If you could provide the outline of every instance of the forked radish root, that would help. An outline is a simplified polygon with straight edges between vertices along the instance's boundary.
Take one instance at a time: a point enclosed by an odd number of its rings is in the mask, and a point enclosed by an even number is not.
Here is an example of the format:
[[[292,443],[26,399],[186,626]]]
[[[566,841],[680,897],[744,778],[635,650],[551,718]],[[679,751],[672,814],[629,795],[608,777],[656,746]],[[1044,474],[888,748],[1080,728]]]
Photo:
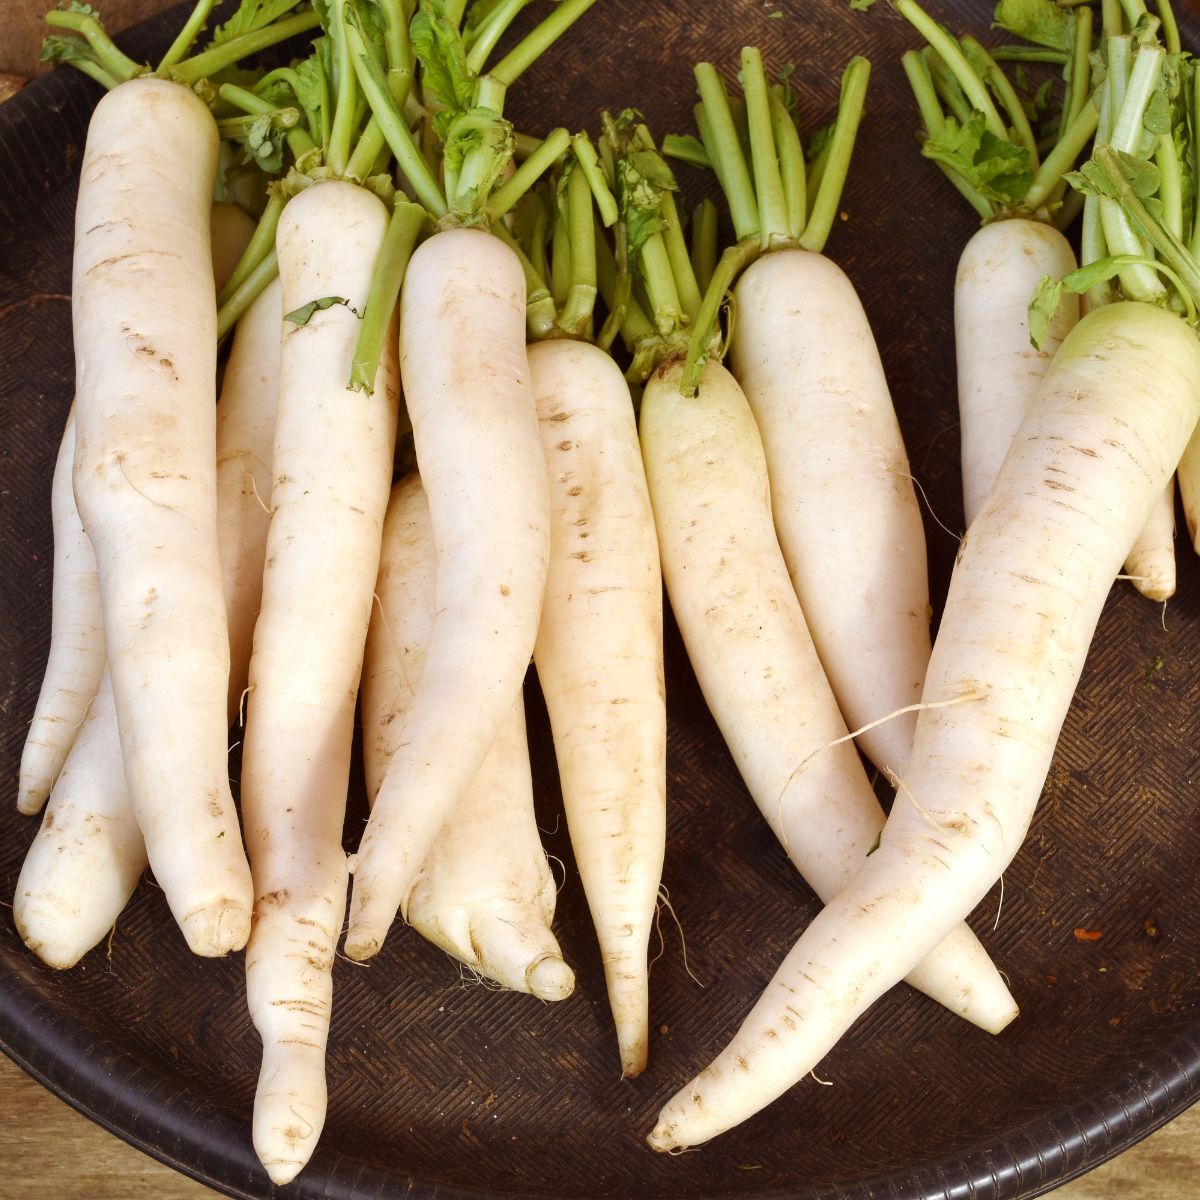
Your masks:
[[[522,699],[518,701],[502,727],[474,783],[436,839],[402,908],[409,922],[423,936],[478,973],[512,990],[526,992],[548,1001],[563,999],[573,991],[574,975],[564,961],[551,929],[557,888],[537,831]],[[373,800],[394,753],[403,716],[419,683],[434,615],[436,564],[427,500],[415,473],[402,480],[393,491],[384,530],[381,563],[363,673],[362,716],[368,799]]]
[[[406,402],[437,548],[436,614],[419,687],[406,713],[397,746],[358,849],[346,945],[349,957],[365,960],[377,953],[431,846],[472,782],[519,696],[536,637],[546,576],[549,542],[547,487],[525,346],[525,283],[519,259],[498,239],[478,229],[462,228],[439,233],[418,247],[411,260],[401,295],[400,350]]]
[[[69,968],[101,941],[119,918],[147,864],[144,840],[136,823],[126,783],[110,680],[107,672],[51,792],[42,823],[23,863],[13,898],[14,921],[24,941],[44,961],[57,968]],[[252,630],[259,606],[263,555],[269,515],[264,503],[248,503],[245,470],[265,470],[264,496],[268,498],[279,354],[280,299],[278,285],[271,285],[253,304],[236,330],[217,409],[219,545],[230,630]],[[228,721],[235,720],[246,682],[248,648],[231,669]],[[96,629],[96,639],[103,652],[103,630]]]

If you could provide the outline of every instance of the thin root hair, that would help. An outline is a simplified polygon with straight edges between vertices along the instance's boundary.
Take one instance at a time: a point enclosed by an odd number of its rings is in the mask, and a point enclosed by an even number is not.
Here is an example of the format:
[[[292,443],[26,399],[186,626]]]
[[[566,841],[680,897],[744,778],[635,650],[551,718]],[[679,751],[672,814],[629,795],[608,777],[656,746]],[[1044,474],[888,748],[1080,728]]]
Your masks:
[[[943,522],[934,509],[923,486],[917,478],[910,473],[896,472],[902,477],[910,480],[920,495],[930,515],[936,524],[949,536],[956,542],[961,542],[963,535],[952,530]]]
[[[115,975],[112,963],[113,957],[113,944],[117,930],[117,923],[115,919],[109,932],[106,943],[106,966],[109,973]]]
[[[556,897],[566,885],[568,874],[564,861],[556,855],[544,851],[547,862],[557,863],[562,871],[562,878],[561,882],[556,879],[555,884]]]
[[[812,750],[793,770],[786,779],[779,793],[776,804],[776,821],[779,831],[779,837],[784,850],[790,855],[790,848],[782,817],[782,807],[785,796],[792,783],[813,758],[825,751],[859,736],[889,721],[907,713],[948,707],[973,700],[984,699],[985,691],[974,691],[958,697],[940,701],[923,701],[901,707],[848,733]],[[886,773],[893,786],[898,786],[900,780],[890,770]]]
[[[654,927],[659,939],[659,949],[657,954],[648,962],[647,969],[648,978],[652,972],[652,968],[663,956],[665,952],[665,940],[661,926],[661,904],[656,904],[655,908],[654,923]]]
[[[815,1068],[809,1071],[810,1076],[818,1085],[833,1087],[834,1085],[834,1081],[820,1078],[816,1073]]]
[[[77,734],[87,722],[89,718],[97,696],[94,694],[88,701],[78,722],[76,723],[72,732]]]
[[[464,991],[473,986],[479,987],[492,992],[501,992],[511,990],[478,969],[458,959],[457,961],[460,989]]]
[[[304,1139],[310,1138],[316,1127],[306,1118],[302,1114],[298,1112],[294,1106],[289,1105],[289,1110],[296,1119],[304,1124],[308,1128],[300,1135]]]
[[[397,710],[401,717],[405,716],[411,703],[411,698],[417,691],[418,680],[412,679],[408,668],[410,664],[410,657],[398,652],[397,657],[400,663],[400,668],[394,671],[402,680],[410,695],[410,700]],[[393,629],[387,616],[383,601],[377,591],[372,591],[372,604],[377,608],[380,620],[383,625],[389,644],[398,650],[397,640]]]
[[[249,684],[242,692],[239,698],[238,713],[238,718],[239,726],[245,728],[246,706],[247,699],[253,689]]]
[[[349,918],[348,913],[344,918],[335,943],[333,951],[334,957],[360,968],[367,968],[371,965],[369,961],[358,960],[350,957],[337,949],[338,945],[342,943],[345,936],[348,932],[349,926]]]
[[[548,837],[552,837],[558,834],[561,823],[561,813],[556,811],[554,828],[550,830],[544,829],[538,826],[539,832]]]
[[[256,501],[264,513],[269,516],[273,516],[275,512],[275,508],[267,504],[263,499],[258,489],[256,475],[251,471],[245,471],[244,476],[249,479],[251,490]]]
[[[927,469],[934,448],[942,438],[960,428],[960,422],[953,422],[936,431],[932,437],[928,439],[922,448],[924,456],[922,463],[922,470]]]
[[[685,973],[701,988],[706,986],[691,969],[687,959],[686,940],[682,924],[671,902],[668,889],[660,883],[659,892],[659,901],[656,907],[656,927],[658,922],[660,912],[663,907],[668,911],[678,930],[681,941],[681,952]]]

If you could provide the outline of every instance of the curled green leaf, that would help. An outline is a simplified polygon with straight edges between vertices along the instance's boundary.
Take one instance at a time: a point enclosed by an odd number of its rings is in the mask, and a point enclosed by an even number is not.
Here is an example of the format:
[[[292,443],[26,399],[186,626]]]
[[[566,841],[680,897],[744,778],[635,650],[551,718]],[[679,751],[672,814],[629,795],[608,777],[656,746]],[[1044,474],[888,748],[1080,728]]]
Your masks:
[[[347,306],[351,312],[355,311],[346,298],[337,296],[325,296],[311,301],[284,315],[282,319],[298,326],[305,326],[318,311],[323,311],[337,305]]]
[[[1069,8],[1062,7],[1051,0],[1000,0],[994,12],[993,24],[1026,40],[1045,47],[1071,52],[1073,39],[1073,16]]]
[[[984,113],[974,112],[965,124],[948,115],[941,130],[928,139],[921,150],[924,155],[951,168],[980,195],[1006,205],[1018,205],[1024,197],[1032,181],[1027,148],[999,138],[987,129]]]

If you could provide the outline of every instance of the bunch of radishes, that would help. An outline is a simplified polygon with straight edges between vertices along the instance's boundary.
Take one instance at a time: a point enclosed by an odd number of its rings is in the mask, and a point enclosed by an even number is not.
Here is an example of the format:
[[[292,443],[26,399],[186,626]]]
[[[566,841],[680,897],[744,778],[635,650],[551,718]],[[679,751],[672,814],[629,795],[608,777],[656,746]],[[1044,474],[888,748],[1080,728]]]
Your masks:
[[[202,53],[190,53],[212,3],[202,0],[153,74],[118,52],[90,11],[50,14],[68,33],[51,47],[105,85],[82,161],[74,271],[76,394],[54,477],[55,583],[51,656],[22,763],[20,808],[47,812],[17,885],[13,914],[28,945],[52,966],[70,966],[106,934],[148,862],[191,949],[212,956],[245,947],[249,1008],[264,1043],[253,1142],[273,1181],[288,1181],[310,1158],[323,1125],[333,959],[349,906],[346,954],[374,956],[397,914],[482,975],[552,1001],[575,983],[551,931],[555,891],[535,822],[520,688],[532,656],[548,706],[570,834],[602,951],[624,1075],[646,1067],[649,940],[664,855],[666,755],[662,583],[708,703],[760,812],[825,903],[727,1049],[665,1107],[649,1142],[663,1150],[700,1143],[750,1115],[807,1074],[864,1008],[902,977],[991,1033],[1017,1015],[1009,990],[964,922],[1023,840],[1107,589],[1166,489],[1200,414],[1199,269],[1180,239],[1200,240],[1193,193],[1179,184],[1195,78],[1164,7],[1165,49],[1139,0],[1104,5],[1103,82],[1090,88],[1091,12],[1037,0],[998,18],[1048,45],[1069,75],[1057,136],[1044,142],[997,60],[972,39],[955,40],[910,0],[895,5],[931,43],[905,59],[933,157],[988,223],[964,254],[957,305],[968,531],[932,652],[923,529],[905,449],[866,318],[846,276],[824,255],[863,110],[869,65],[848,64],[836,121],[806,153],[795,124],[795,95],[745,49],[737,101],[709,63],[696,67],[698,138],[668,138],[666,151],[712,169],[726,197],[736,242],[718,257],[716,207],[681,213],[673,176],[636,112],[605,116],[598,147],[584,133],[520,139],[503,115],[505,91],[595,0],[565,0],[496,63],[492,54],[526,0],[338,0],[298,13],[299,0],[247,0]],[[341,844],[356,706],[361,713],[371,817],[349,861]],[[247,54],[320,25],[308,56],[240,83],[204,81]],[[257,189],[257,227],[211,205],[216,183]],[[245,724],[240,827],[227,780],[227,732]],[[886,824],[854,742],[897,789]],[[1081,206],[1084,268],[1055,229]],[[725,369],[718,315],[731,289],[736,307]],[[418,465],[394,484],[399,431]],[[1096,155],[1079,175],[1066,175],[1098,128]],[[991,357],[968,348],[989,312]],[[234,333],[217,400],[219,338]],[[624,375],[608,351],[620,339],[630,360]],[[642,387],[639,429],[627,380]]]

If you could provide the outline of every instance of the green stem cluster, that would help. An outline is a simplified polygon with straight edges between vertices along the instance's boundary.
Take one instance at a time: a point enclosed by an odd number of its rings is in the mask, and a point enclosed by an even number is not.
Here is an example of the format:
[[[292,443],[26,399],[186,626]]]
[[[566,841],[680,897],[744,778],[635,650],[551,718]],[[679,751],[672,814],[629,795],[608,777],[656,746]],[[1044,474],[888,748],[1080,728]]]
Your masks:
[[[703,365],[712,349],[723,300],[741,271],[759,254],[783,247],[797,247],[818,253],[823,250],[837,215],[865,103],[870,67],[866,58],[852,58],[843,72],[836,120],[811,162],[806,162],[801,135],[783,88],[769,83],[760,52],[751,46],[741,52],[742,103],[732,99],[712,63],[698,63],[694,70],[700,102],[695,111],[699,140],[672,138],[666,148],[682,150],[685,160],[710,164],[725,196],[737,243],[717,259],[715,251],[715,212],[697,213],[696,224],[705,223],[696,236],[693,276],[700,291],[700,303],[690,307],[685,369],[681,385],[684,394],[694,394]]]
[[[1065,178],[1096,131],[1100,113],[1090,94],[1093,16],[1090,7],[1072,7],[1063,46],[1005,47],[989,53],[974,37],[956,38],[923,10],[917,0],[895,0],[895,7],[926,40],[926,48],[906,52],[901,61],[921,115],[925,152],[984,221],[1019,214],[1063,227],[1079,209],[1069,200]],[[1056,128],[1047,145],[1037,138],[1024,103],[1000,64],[1004,61],[1062,63],[1067,81]],[[1002,157],[1010,169],[998,180],[990,165]],[[948,134],[957,136],[956,155],[943,151]],[[971,140],[973,122],[981,126]]]

